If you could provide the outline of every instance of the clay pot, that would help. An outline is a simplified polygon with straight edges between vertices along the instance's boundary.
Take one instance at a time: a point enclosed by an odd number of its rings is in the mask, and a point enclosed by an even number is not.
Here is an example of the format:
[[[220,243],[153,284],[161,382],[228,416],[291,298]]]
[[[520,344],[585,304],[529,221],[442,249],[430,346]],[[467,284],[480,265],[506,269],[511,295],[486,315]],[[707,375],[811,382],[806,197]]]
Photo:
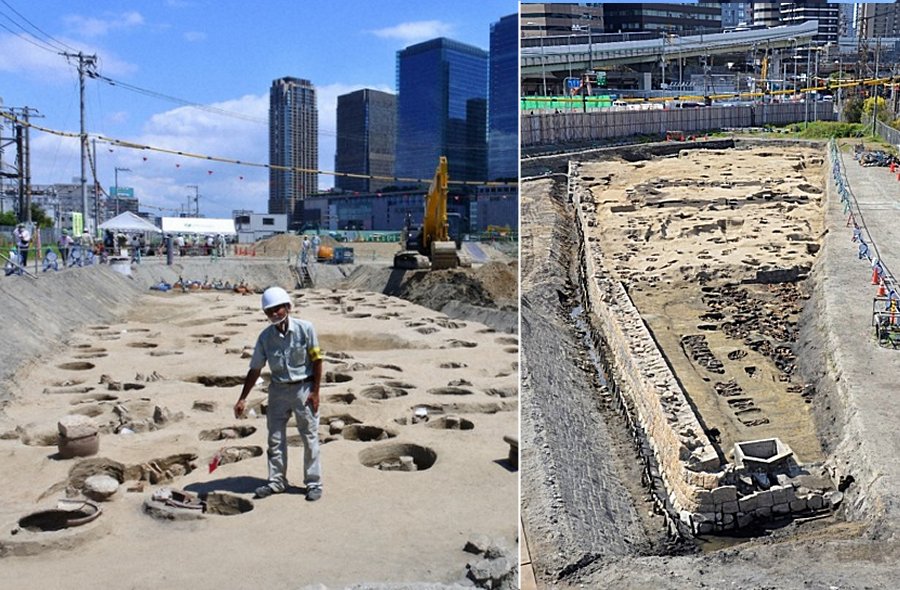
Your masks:
[[[76,457],[85,457],[97,454],[99,450],[99,432],[94,434],[77,438],[69,438],[59,435],[58,444],[59,457],[65,459]]]

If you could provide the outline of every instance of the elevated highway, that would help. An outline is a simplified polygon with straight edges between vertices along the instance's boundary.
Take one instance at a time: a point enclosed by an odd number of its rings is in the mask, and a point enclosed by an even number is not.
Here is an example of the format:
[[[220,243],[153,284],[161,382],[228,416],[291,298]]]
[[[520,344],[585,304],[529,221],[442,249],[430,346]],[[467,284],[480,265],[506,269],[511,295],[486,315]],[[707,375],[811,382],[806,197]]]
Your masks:
[[[774,49],[808,45],[818,30],[818,21],[808,21],[801,24],[748,31],[684,36],[670,35],[657,39],[594,44],[582,43],[521,48],[521,77],[539,76],[555,71],[586,71],[592,66],[596,69],[613,66],[657,63],[664,59],[669,60],[688,59],[721,54],[733,54],[763,48]]]

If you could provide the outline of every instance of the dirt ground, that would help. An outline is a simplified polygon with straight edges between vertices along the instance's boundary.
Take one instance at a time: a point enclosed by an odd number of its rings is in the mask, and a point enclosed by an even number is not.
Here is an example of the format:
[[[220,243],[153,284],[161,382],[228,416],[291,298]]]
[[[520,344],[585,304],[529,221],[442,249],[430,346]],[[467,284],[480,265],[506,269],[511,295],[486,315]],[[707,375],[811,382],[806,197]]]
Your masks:
[[[289,472],[293,486],[287,494],[252,501],[252,490],[265,481],[265,379],[249,396],[256,417],[235,421],[231,411],[248,364],[247,353],[266,320],[258,309],[258,296],[211,290],[158,293],[123,283],[103,297],[132,300],[122,311],[89,323],[89,311],[77,311],[82,324],[56,337],[61,345],[32,356],[6,380],[7,397],[0,414],[0,465],[7,476],[0,506],[0,550],[5,580],[17,588],[59,587],[71,579],[88,579],[100,587],[156,588],[189,585],[198,588],[236,587],[243,580],[273,588],[295,588],[310,584],[343,587],[363,583],[423,584],[460,582],[476,557],[463,551],[467,541],[481,534],[502,543],[515,555],[518,523],[517,472],[507,462],[509,447],[502,437],[517,435],[518,338],[475,322],[456,320],[405,300],[373,292],[330,288],[293,291],[297,314],[315,323],[326,357],[321,430],[325,494],[321,502],[309,503],[302,498],[301,449],[291,446]],[[18,528],[19,518],[55,506],[58,499],[77,491],[87,473],[127,473],[118,491],[101,505],[104,513],[90,524],[61,531],[35,532]],[[200,494],[224,492],[251,511],[190,521],[154,520],[142,507],[153,492],[167,486]],[[57,456],[57,422],[69,413],[89,416],[100,426],[100,463]],[[91,280],[116,283],[122,278],[98,269],[67,269],[54,278],[63,284],[59,296],[70,294],[69,279],[89,293]],[[414,472],[383,471],[369,465],[393,460],[395,455],[413,456],[422,467]],[[232,460],[210,473],[206,464],[222,450]],[[148,264],[137,279],[149,284],[155,272]],[[209,268],[221,273],[233,261]],[[428,421],[414,419],[424,411]]]
[[[735,442],[780,436],[802,462],[813,463],[824,459],[809,409],[810,395],[795,372],[797,360],[791,348],[798,338],[800,315],[810,289],[801,282],[781,282],[787,278],[807,277],[820,246],[823,229],[823,159],[820,150],[797,148],[775,151],[767,149],[683,151],[679,156],[643,162],[610,162],[582,165],[578,174],[591,191],[598,214],[598,225],[587,232],[587,239],[598,242],[631,296],[708,428],[717,430],[721,447],[729,460]]]

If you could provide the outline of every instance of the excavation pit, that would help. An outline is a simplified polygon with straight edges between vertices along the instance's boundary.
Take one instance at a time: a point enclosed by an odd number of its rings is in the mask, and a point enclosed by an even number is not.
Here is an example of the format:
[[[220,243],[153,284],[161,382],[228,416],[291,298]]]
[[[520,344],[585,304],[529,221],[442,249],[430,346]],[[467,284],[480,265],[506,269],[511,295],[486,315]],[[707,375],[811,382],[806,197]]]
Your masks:
[[[245,438],[256,432],[256,427],[252,426],[240,425],[218,429],[203,430],[199,434],[199,439],[205,441],[213,441]]]
[[[27,515],[18,521],[18,525],[21,529],[31,532],[51,532],[84,525],[98,518],[102,512],[98,505],[89,501],[77,501],[61,500],[58,504],[56,509],[44,510]]]
[[[407,391],[401,388],[382,385],[373,385],[365,388],[360,391],[361,396],[369,399],[378,400],[385,400],[409,395]]]
[[[474,429],[474,423],[470,420],[456,416],[441,416],[440,418],[427,422],[426,426],[430,428],[452,430],[470,430]]]
[[[95,365],[89,362],[68,362],[56,366],[60,369],[75,371],[81,371],[93,369]]]
[[[423,471],[432,467],[438,458],[436,452],[430,448],[410,443],[389,443],[362,450],[359,454],[359,460],[364,466],[373,468],[383,471]]]
[[[243,384],[245,376],[214,376],[200,375],[195,377],[186,380],[186,381],[199,383],[207,387],[234,387]]]
[[[246,498],[225,492],[210,492],[205,499],[205,513],[210,514],[224,516],[230,516],[244,514],[253,510],[254,506],[252,501]]]
[[[342,430],[341,434],[345,440],[365,442],[384,440],[395,437],[396,433],[390,432],[389,430],[376,426],[361,424],[353,424],[345,426]]]

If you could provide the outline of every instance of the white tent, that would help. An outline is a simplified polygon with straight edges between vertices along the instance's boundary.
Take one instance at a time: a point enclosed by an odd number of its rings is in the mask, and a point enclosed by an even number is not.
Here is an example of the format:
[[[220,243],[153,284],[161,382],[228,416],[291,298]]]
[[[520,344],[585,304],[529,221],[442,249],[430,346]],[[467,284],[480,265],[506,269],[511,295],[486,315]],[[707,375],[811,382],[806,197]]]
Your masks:
[[[234,219],[210,218],[166,217],[162,217],[162,230],[166,233],[199,234],[214,234],[233,235],[237,233],[234,226]]]
[[[148,232],[161,233],[161,229],[130,211],[126,211],[101,224],[99,228],[103,230],[107,230],[129,232]]]

